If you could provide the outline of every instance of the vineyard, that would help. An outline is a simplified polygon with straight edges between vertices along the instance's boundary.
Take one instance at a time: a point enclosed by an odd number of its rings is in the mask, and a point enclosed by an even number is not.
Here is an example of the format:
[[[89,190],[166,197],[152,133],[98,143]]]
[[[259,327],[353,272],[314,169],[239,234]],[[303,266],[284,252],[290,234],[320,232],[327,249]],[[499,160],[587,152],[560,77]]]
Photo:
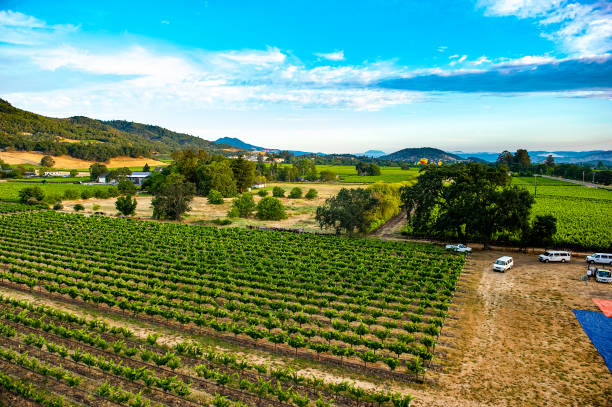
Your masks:
[[[0,216],[0,285],[83,306],[95,307],[102,313],[113,313],[173,329],[214,338],[244,347],[335,366],[351,371],[404,381],[421,380],[434,357],[435,346],[464,260],[430,245],[239,229],[219,229],[43,211]],[[411,399],[387,391],[371,392],[349,382],[334,383],[315,377],[304,377],[285,367],[259,364],[236,358],[235,354],[215,351],[193,340],[169,346],[157,344],[154,334],[144,340],[125,329],[110,328],[102,321],[87,320],[50,308],[4,298],[0,300],[2,329],[0,364],[14,371],[13,379],[30,379],[33,393],[49,400],[48,405],[58,405],[57,394],[64,394],[67,403],[106,405],[196,405],[200,403],[223,405],[234,403],[278,405],[381,405],[408,406]],[[41,384],[40,375],[56,378],[51,386]]]
[[[533,215],[554,215],[557,219],[557,232],[554,238],[559,246],[592,248],[605,250],[612,246],[612,237],[609,232],[612,228],[612,191],[604,189],[595,189],[582,186],[576,184],[538,177],[537,194],[536,200],[532,211]],[[534,179],[530,177],[518,177],[513,179],[513,183],[527,188],[531,193],[535,193]]]

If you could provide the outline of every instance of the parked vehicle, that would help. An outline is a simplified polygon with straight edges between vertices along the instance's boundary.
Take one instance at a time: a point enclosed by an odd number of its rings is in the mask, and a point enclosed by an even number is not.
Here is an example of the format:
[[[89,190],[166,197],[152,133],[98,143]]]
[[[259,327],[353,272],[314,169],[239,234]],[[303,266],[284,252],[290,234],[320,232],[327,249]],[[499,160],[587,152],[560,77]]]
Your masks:
[[[513,258],[508,256],[503,256],[499,258],[496,261],[493,266],[493,270],[495,271],[504,272],[508,270],[513,267],[514,263],[513,262]]]
[[[453,244],[449,244],[444,247],[448,250],[451,250],[456,252],[467,253],[471,253],[472,249],[472,248],[462,244],[452,245]]]
[[[571,261],[571,253],[564,251],[545,251],[544,253],[539,255],[539,261],[548,263],[549,262],[561,262],[563,263]]]
[[[595,273],[595,278],[597,282],[608,283],[612,283],[612,272],[608,270],[602,269],[598,269]]]
[[[608,253],[594,253],[593,255],[585,257],[587,262],[592,264],[596,263],[603,264],[612,264],[612,254]]]

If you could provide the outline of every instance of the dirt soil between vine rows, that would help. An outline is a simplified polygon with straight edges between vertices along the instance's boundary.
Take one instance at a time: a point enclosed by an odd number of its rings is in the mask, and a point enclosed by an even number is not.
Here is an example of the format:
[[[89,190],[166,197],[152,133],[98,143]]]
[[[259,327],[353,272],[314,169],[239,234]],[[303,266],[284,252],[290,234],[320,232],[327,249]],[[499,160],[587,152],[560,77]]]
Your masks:
[[[474,250],[459,281],[457,293],[437,346],[435,365],[427,372],[425,384],[401,383],[348,371],[309,361],[293,361],[289,358],[215,341],[217,347],[242,353],[249,359],[290,365],[303,373],[314,373],[323,380],[336,382],[348,379],[368,389],[378,388],[409,393],[416,397],[413,406],[479,406],[609,406],[612,399],[612,375],[572,313],[572,308],[598,311],[591,298],[612,299],[612,284],[586,283],[578,279],[587,271],[583,256],[575,256],[571,264],[540,264],[534,253],[524,254],[509,250]],[[111,324],[128,326],[143,337],[150,331],[163,333],[160,341],[174,342],[178,335],[187,340],[189,333],[161,330],[140,321],[108,315]],[[505,274],[493,272],[490,265],[501,255],[513,255],[516,266]],[[35,302],[58,306],[80,314],[87,314],[85,309],[69,304],[62,305],[34,294]],[[33,300],[32,295],[2,287],[0,293]]]

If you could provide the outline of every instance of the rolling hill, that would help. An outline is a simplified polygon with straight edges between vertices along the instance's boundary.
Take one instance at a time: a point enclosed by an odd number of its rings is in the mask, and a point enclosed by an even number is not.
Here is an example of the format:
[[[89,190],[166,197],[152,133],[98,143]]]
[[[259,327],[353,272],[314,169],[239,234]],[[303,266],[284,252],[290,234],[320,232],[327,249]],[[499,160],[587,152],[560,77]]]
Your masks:
[[[67,155],[84,160],[97,161],[106,161],[111,158],[120,156],[139,157],[150,157],[155,153],[169,153],[175,150],[189,147],[200,148],[213,152],[223,153],[229,146],[221,145],[193,136],[168,130],[161,127],[123,121],[103,121],[81,116],[66,118],[51,118],[16,108],[7,101],[0,99],[0,148],[8,148],[20,151],[35,151],[55,155]]]
[[[418,161],[423,158],[425,158],[431,161],[438,161],[451,162],[464,160],[462,157],[439,149],[428,147],[421,148],[406,148],[384,156],[380,157],[382,159],[397,161],[402,161],[411,162]]]

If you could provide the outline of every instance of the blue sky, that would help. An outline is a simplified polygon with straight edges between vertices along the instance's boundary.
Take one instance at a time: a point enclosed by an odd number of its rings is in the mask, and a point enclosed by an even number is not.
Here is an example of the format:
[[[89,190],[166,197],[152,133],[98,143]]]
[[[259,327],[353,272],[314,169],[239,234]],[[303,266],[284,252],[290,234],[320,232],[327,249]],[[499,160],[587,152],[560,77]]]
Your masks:
[[[155,124],[212,140],[226,135],[267,147],[329,152],[359,152],[374,148],[390,152],[407,147],[433,146],[448,150],[489,151],[522,148],[550,150],[612,149],[612,3],[608,1],[548,0],[495,0],[263,1],[107,1],[101,2],[0,0],[0,96],[18,107],[56,117],[83,115],[103,119],[123,119]]]

